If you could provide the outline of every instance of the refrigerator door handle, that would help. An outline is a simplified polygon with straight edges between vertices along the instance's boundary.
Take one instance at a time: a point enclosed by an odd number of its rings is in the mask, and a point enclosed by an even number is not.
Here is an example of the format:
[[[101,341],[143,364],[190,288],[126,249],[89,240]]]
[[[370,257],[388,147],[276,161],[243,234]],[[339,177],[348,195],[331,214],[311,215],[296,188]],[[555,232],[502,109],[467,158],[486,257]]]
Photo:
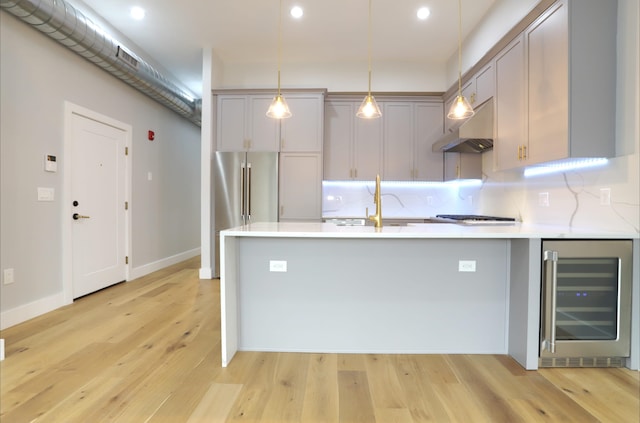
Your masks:
[[[251,167],[251,163],[247,163],[247,180],[248,178],[247,185],[247,208],[246,212],[247,216],[247,223],[249,223],[251,219],[251,192],[252,186]]]
[[[545,294],[544,303],[545,321],[543,345],[543,349],[553,354],[556,352],[556,316],[557,294],[557,275],[558,251],[546,250],[544,253],[544,263],[551,262],[550,271],[545,264],[544,280]]]
[[[244,161],[241,166],[241,179],[240,183],[241,191],[241,215],[243,222],[244,223],[246,212],[246,207],[245,203],[246,195],[245,189],[246,173],[246,167]]]

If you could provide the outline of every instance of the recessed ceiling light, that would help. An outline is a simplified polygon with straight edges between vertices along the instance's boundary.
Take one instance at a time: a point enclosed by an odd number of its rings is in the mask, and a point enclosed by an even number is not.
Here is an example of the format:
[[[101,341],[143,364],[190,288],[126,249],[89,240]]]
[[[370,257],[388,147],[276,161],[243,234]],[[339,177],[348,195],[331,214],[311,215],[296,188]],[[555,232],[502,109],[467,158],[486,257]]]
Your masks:
[[[301,18],[303,15],[303,10],[302,8],[298,6],[294,6],[293,8],[292,6],[290,13],[292,17],[297,18]]]
[[[429,17],[430,13],[430,12],[429,8],[425,7],[421,7],[417,12],[417,17],[421,20],[425,20]]]
[[[133,8],[132,6],[130,13],[132,18],[137,20],[141,20],[145,18],[146,13],[144,9],[140,7],[136,6],[134,6]]]

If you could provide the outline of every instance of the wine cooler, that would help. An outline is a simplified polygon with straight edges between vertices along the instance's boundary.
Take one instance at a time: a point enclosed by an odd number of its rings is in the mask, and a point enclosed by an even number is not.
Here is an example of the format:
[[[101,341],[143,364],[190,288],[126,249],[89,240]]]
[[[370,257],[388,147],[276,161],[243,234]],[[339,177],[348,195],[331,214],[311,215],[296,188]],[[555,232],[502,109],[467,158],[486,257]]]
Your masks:
[[[631,299],[632,277],[632,240],[545,240],[542,244],[542,276],[540,350],[539,367],[622,367],[630,353]]]

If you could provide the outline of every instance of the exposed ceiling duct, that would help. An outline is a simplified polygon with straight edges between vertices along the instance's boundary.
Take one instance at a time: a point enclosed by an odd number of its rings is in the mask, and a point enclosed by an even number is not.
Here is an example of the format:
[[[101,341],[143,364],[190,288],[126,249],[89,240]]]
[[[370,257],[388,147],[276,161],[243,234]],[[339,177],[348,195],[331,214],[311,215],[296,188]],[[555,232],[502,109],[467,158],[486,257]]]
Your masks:
[[[80,11],[64,0],[0,0],[0,7],[103,69],[199,126],[201,122],[201,101],[193,98],[184,90],[164,76],[125,46],[107,34],[97,25]]]

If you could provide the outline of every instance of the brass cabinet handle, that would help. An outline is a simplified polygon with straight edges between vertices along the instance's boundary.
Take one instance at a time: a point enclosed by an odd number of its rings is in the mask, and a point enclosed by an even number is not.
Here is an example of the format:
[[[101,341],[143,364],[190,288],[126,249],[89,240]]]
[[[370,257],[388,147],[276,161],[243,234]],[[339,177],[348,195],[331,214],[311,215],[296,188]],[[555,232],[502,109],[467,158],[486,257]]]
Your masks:
[[[81,215],[77,213],[74,213],[72,216],[72,217],[74,220],[85,219],[89,219],[90,217],[91,216]]]

